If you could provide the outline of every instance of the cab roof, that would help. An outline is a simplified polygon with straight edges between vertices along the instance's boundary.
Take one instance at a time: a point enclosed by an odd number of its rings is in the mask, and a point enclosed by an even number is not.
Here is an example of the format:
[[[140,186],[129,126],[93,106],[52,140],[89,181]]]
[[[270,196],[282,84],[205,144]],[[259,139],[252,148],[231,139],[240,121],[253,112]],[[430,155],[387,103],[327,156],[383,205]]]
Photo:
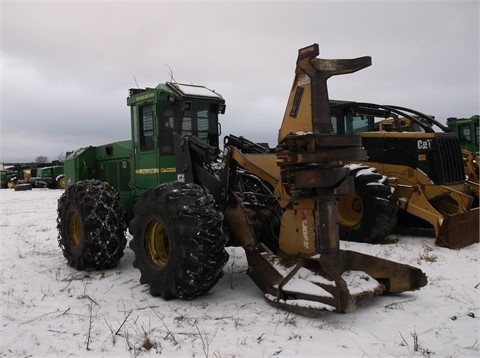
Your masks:
[[[186,96],[203,97],[212,97],[218,99],[223,99],[223,97],[219,94],[214,91],[207,88],[203,86],[197,85],[182,84],[178,83],[167,82],[167,85],[173,88],[177,91],[182,95]]]

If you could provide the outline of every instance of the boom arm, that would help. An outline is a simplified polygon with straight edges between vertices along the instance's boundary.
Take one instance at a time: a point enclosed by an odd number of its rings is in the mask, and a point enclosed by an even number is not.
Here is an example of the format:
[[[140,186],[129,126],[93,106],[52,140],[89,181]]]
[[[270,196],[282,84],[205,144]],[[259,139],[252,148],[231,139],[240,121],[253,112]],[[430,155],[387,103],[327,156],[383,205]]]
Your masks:
[[[331,76],[354,72],[371,64],[370,56],[349,60],[330,60],[318,59],[318,44],[299,50],[294,80],[282,125],[279,131],[279,142],[275,152],[263,151],[262,147],[240,138],[232,136],[226,143],[227,156],[223,159],[224,168],[218,176],[206,170],[205,163],[194,158],[207,158],[201,154],[208,150],[189,144],[191,139],[178,137],[176,141],[182,149],[184,164],[177,160],[177,173],[185,173],[185,178],[198,181],[218,198],[224,210],[225,221],[235,239],[245,250],[249,265],[248,274],[264,293],[267,300],[273,305],[306,315],[315,316],[324,311],[348,312],[354,309],[356,300],[385,292],[399,292],[418,289],[426,284],[426,276],[421,270],[405,265],[354,252],[340,250],[337,218],[335,189],[345,181],[349,171],[342,165],[346,159],[357,160],[367,159],[359,136],[335,135],[332,130],[326,81]],[[368,288],[360,292],[350,291],[347,276],[353,271],[362,271],[362,275],[375,282]],[[263,225],[280,220],[277,231],[274,236],[262,229]],[[250,198],[266,205],[256,210]],[[309,289],[299,289],[294,282],[299,280]],[[240,178],[245,172],[252,181],[242,182]],[[274,208],[266,206],[273,201],[278,205]],[[261,184],[252,178],[260,179]]]
[[[327,81],[330,77],[337,75],[352,73],[371,65],[371,57],[367,56],[354,59],[324,59],[316,58],[319,54],[319,48],[317,43],[299,50],[294,80],[281,127],[279,131],[278,143],[282,143],[285,137],[290,134],[294,134],[299,132],[325,134],[333,134],[330,117]]]

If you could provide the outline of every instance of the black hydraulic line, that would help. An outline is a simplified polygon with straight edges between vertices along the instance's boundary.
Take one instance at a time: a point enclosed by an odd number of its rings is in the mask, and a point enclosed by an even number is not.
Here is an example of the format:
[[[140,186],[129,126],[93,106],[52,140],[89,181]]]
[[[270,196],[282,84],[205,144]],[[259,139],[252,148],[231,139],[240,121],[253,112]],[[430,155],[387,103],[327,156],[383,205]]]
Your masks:
[[[399,106],[389,105],[389,107],[398,109],[403,110],[407,110],[414,114],[419,116],[434,124],[440,128],[445,132],[451,132],[451,129],[445,126],[444,125],[433,118],[432,117],[418,111],[402,107]]]
[[[361,111],[362,107],[369,109],[373,108],[377,110],[383,107],[384,111],[378,112],[379,114],[383,112],[387,115],[382,118],[386,118],[392,113],[402,116],[409,119],[413,122],[417,124],[425,130],[425,132],[434,132],[431,126],[426,124],[417,118],[416,119],[415,115],[422,118],[428,123],[437,125],[441,129],[445,132],[450,131],[440,123],[436,121],[431,117],[421,112],[413,110],[408,108],[392,105],[382,105],[371,103],[364,103],[366,102],[357,103],[353,102],[356,114],[363,114],[367,115],[371,113],[363,113],[369,111]]]

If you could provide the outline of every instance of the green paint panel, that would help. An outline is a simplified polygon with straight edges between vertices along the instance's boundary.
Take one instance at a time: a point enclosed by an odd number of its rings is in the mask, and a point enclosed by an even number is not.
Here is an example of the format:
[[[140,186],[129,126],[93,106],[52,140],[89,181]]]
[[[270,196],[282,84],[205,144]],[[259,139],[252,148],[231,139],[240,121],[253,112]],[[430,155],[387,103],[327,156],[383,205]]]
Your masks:
[[[452,131],[456,133],[459,138],[460,144],[462,148],[474,152],[479,152],[479,115],[475,115],[469,118],[447,118],[447,125]]]
[[[65,177],[67,185],[71,185],[79,181],[94,178],[93,174],[95,169],[95,164],[96,160],[95,155],[95,148],[91,146],[90,147],[84,148],[79,149],[73,152],[68,155],[64,162],[64,169]]]

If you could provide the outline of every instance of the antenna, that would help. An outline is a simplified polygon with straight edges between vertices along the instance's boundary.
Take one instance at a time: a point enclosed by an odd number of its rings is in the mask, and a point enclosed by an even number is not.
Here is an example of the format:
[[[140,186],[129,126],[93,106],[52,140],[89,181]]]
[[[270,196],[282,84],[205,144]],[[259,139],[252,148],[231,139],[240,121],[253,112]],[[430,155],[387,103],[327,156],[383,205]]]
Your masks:
[[[133,78],[134,76],[134,80],[137,87],[139,90],[139,84],[138,86],[137,80],[134,74]]]
[[[177,83],[177,81],[175,80],[173,72],[171,68],[168,64],[163,64],[169,69],[170,81],[171,82]]]

